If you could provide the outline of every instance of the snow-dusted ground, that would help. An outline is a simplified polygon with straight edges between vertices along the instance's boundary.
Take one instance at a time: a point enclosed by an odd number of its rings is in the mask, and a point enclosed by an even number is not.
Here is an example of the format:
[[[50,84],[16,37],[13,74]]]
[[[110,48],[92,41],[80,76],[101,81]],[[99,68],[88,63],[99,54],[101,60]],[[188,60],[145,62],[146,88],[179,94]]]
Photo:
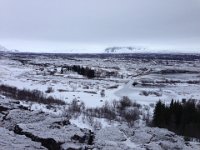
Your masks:
[[[79,102],[83,101],[86,107],[101,107],[106,101],[119,100],[122,96],[127,96],[132,100],[144,106],[151,105],[150,113],[152,113],[152,104],[155,104],[159,100],[164,100],[167,104],[173,99],[179,100],[186,99],[195,99],[200,100],[200,96],[199,92],[200,88],[200,65],[199,60],[190,61],[162,60],[136,60],[117,58],[92,58],[82,57],[66,58],[56,57],[54,58],[46,56],[28,57],[23,55],[20,57],[9,55],[9,57],[5,56],[1,57],[0,62],[0,84],[5,84],[16,87],[20,89],[26,88],[31,90],[36,89],[45,93],[50,86],[54,90],[50,93],[46,93],[46,95],[55,97],[68,103],[75,99]],[[102,118],[95,118],[95,122],[100,122],[102,129],[96,133],[96,137],[95,146],[101,148],[105,147],[108,149],[154,149],[155,147],[159,149],[171,149],[175,148],[180,149],[194,149],[199,149],[193,145],[188,146],[183,144],[184,143],[183,139],[178,136],[174,139],[178,139],[176,144],[170,146],[174,141],[172,137],[166,140],[162,132],[166,132],[166,135],[174,136],[171,132],[148,128],[143,125],[139,124],[139,129],[134,129],[134,134],[130,135],[125,133],[131,129],[120,129],[121,124],[118,122],[109,122]],[[28,132],[34,133],[41,137],[45,136],[42,133],[49,128],[47,123],[53,123],[46,120],[43,115],[39,116],[40,120],[34,121],[30,118],[29,114],[22,113],[21,110],[16,109],[9,112],[7,118],[11,117],[12,122],[4,122],[4,124],[12,128],[17,124],[24,130]],[[62,65],[80,65],[85,67],[89,67],[101,73],[100,77],[92,79],[88,79],[85,77],[74,72],[66,72],[61,75],[60,70]],[[65,110],[65,106],[57,106],[50,109],[46,106],[42,104],[21,101],[20,105],[26,106],[31,110],[37,111],[31,115],[37,115],[37,112],[40,111],[58,116],[62,115],[63,111]],[[88,122],[83,120],[83,116],[79,116],[76,118],[71,118],[70,122],[77,126],[74,130],[79,130],[79,128],[85,128],[93,130],[93,128]],[[164,74],[160,72],[164,70],[186,70],[186,73],[172,73]],[[38,129],[41,124],[46,124],[48,126],[42,129]],[[59,133],[68,132],[68,127],[59,131]],[[47,138],[51,137],[56,131],[53,131],[47,135]],[[51,76],[50,71],[57,69],[55,74]],[[112,71],[116,73],[109,76],[107,73]],[[20,60],[28,60],[25,64],[21,63]],[[159,141],[159,138],[164,138],[164,140]],[[36,130],[41,131],[40,135]],[[154,135],[155,131],[159,135]],[[116,137],[114,133],[119,133]],[[106,93],[102,95],[102,91]],[[135,86],[132,85],[136,82]],[[13,114],[19,114],[16,116]],[[140,132],[142,133],[140,137]]]
[[[159,100],[162,100],[168,103],[173,99],[179,100],[186,99],[200,99],[199,89],[200,91],[200,83],[192,84],[186,83],[189,81],[200,81],[200,69],[199,60],[190,61],[150,60],[128,60],[116,58],[86,58],[82,57],[68,58],[64,59],[59,57],[53,58],[43,55],[34,58],[25,56],[20,59],[29,61],[24,65],[14,57],[12,60],[8,57],[2,57],[0,61],[0,83],[15,86],[21,89],[25,88],[33,90],[34,88],[44,92],[50,87],[53,89],[53,93],[48,93],[46,94],[60,99],[67,102],[70,102],[75,99],[78,101],[83,101],[87,107],[98,107],[103,105],[105,101],[119,100],[122,96],[127,96],[138,103],[148,105],[154,103]],[[89,79],[74,72],[66,72],[64,75],[59,73],[62,65],[76,65],[87,66],[96,70],[103,74],[104,76],[99,78]],[[185,70],[190,71],[189,73],[169,74],[161,74],[161,70]],[[168,80],[179,81],[180,83],[165,83],[155,84],[159,81],[165,81]],[[104,72],[108,72],[110,71],[116,72],[116,76],[106,76]],[[54,75],[50,75],[48,71],[54,70],[57,69],[57,71]],[[143,86],[142,83],[151,81],[151,85]],[[144,95],[143,92],[158,93],[156,94],[152,94]],[[101,91],[105,89],[105,96],[101,96]],[[131,84],[135,82],[139,83],[135,86]],[[48,63],[47,67],[41,66]],[[115,88],[109,88],[115,86]]]
[[[134,61],[117,59],[111,58],[112,59],[85,58],[63,59],[59,58],[51,59],[43,56],[28,61],[32,63],[42,64],[49,63],[48,67],[43,67],[29,64],[23,65],[18,61],[11,60],[8,58],[4,58],[0,60],[0,83],[16,86],[19,88],[36,89],[45,92],[49,87],[53,87],[53,91],[54,92],[47,94],[63,100],[69,102],[75,99],[82,101],[88,106],[91,107],[101,106],[104,101],[111,101],[115,99],[118,99],[123,96],[127,96],[141,104],[147,104],[154,103],[160,99],[167,103],[172,99],[182,100],[183,98],[190,99],[188,98],[200,99],[199,88],[200,90],[200,84],[188,84],[187,81],[200,81],[200,71],[198,61],[190,62],[168,61],[167,64],[159,63],[158,61],[154,60],[146,62],[141,60]],[[116,71],[118,75],[110,77],[106,76],[102,78],[89,79],[73,72],[68,72],[63,75],[60,74],[60,66],[65,64],[68,65],[75,65],[88,66],[101,71],[99,72],[108,71]],[[132,87],[132,82],[152,81],[153,85],[157,81],[164,81],[167,80],[174,80],[184,82],[172,84],[167,83],[160,86],[143,86],[140,84]],[[165,69],[176,69],[181,70],[196,71],[196,73],[168,74],[155,73]],[[49,75],[47,71],[55,68],[57,69],[57,73],[54,75]],[[149,92],[156,92],[160,95],[150,94],[147,96],[140,94],[144,91]],[[100,95],[102,90],[105,90],[105,98]],[[118,86],[115,88],[108,88],[113,86]],[[41,68],[45,70],[40,71]]]

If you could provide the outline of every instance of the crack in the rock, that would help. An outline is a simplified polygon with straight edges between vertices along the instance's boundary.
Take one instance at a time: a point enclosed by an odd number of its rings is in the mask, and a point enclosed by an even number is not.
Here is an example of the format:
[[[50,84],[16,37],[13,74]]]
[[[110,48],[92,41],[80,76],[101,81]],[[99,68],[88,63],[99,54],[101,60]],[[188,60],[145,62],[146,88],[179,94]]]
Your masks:
[[[28,132],[24,132],[17,124],[14,129],[14,131],[15,133],[20,135],[24,135],[29,138],[33,140],[31,141],[40,142],[42,146],[43,146],[49,150],[61,150],[61,144],[62,144],[64,143],[56,142],[54,139],[50,138],[44,139],[36,136]]]

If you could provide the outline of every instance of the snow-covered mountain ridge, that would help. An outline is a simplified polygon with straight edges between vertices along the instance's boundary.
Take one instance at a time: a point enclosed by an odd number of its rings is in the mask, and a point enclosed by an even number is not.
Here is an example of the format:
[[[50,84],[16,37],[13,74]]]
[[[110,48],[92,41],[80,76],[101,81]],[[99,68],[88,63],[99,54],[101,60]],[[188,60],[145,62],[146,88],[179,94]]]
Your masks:
[[[19,52],[19,50],[13,49],[9,49],[1,45],[0,46],[0,52]]]
[[[168,48],[162,49],[156,49],[147,47],[139,46],[115,46],[104,48],[100,47],[94,48],[81,48],[57,49],[45,49],[47,50],[42,49],[26,50],[20,50],[13,48],[15,49],[9,49],[4,46],[0,45],[0,52],[15,52],[13,53],[21,52],[46,53],[64,53],[83,54],[105,54],[103,53],[112,54],[116,54],[141,53],[160,53],[164,54],[169,53],[195,53],[195,54],[200,52],[199,49],[166,49]]]
[[[3,46],[1,44],[0,46],[0,52],[8,52],[9,50]]]
[[[142,53],[147,51],[147,49],[142,47],[110,47],[106,48],[104,52],[107,53]]]

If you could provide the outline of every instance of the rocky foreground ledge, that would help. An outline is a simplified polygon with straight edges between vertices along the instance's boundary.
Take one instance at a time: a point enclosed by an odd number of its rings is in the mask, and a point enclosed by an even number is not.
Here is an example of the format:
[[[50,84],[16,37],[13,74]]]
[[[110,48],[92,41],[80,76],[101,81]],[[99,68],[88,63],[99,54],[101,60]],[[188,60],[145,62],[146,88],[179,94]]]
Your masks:
[[[190,142],[185,142],[183,138],[165,129],[154,128],[146,127],[136,127],[130,128],[125,125],[114,127],[107,127],[93,132],[87,129],[82,129],[70,123],[70,121],[66,118],[35,111],[31,111],[21,106],[18,102],[4,98],[0,98],[0,146],[2,149],[29,150],[41,149],[56,150],[68,150],[89,149],[120,150],[170,150],[174,149],[179,150],[198,150],[200,147],[200,143]]]

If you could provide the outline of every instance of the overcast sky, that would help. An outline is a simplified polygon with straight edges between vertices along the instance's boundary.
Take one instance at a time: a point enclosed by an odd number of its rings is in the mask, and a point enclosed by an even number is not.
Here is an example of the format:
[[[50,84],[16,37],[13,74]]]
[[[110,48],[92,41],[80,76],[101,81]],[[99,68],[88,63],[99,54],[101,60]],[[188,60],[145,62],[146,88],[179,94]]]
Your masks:
[[[133,46],[137,45],[156,48],[179,48],[188,49],[186,48],[200,49],[200,0],[0,0],[0,44],[13,49],[40,51],[38,50],[47,50],[45,51],[72,49],[72,48],[87,49],[103,48],[109,46]]]

